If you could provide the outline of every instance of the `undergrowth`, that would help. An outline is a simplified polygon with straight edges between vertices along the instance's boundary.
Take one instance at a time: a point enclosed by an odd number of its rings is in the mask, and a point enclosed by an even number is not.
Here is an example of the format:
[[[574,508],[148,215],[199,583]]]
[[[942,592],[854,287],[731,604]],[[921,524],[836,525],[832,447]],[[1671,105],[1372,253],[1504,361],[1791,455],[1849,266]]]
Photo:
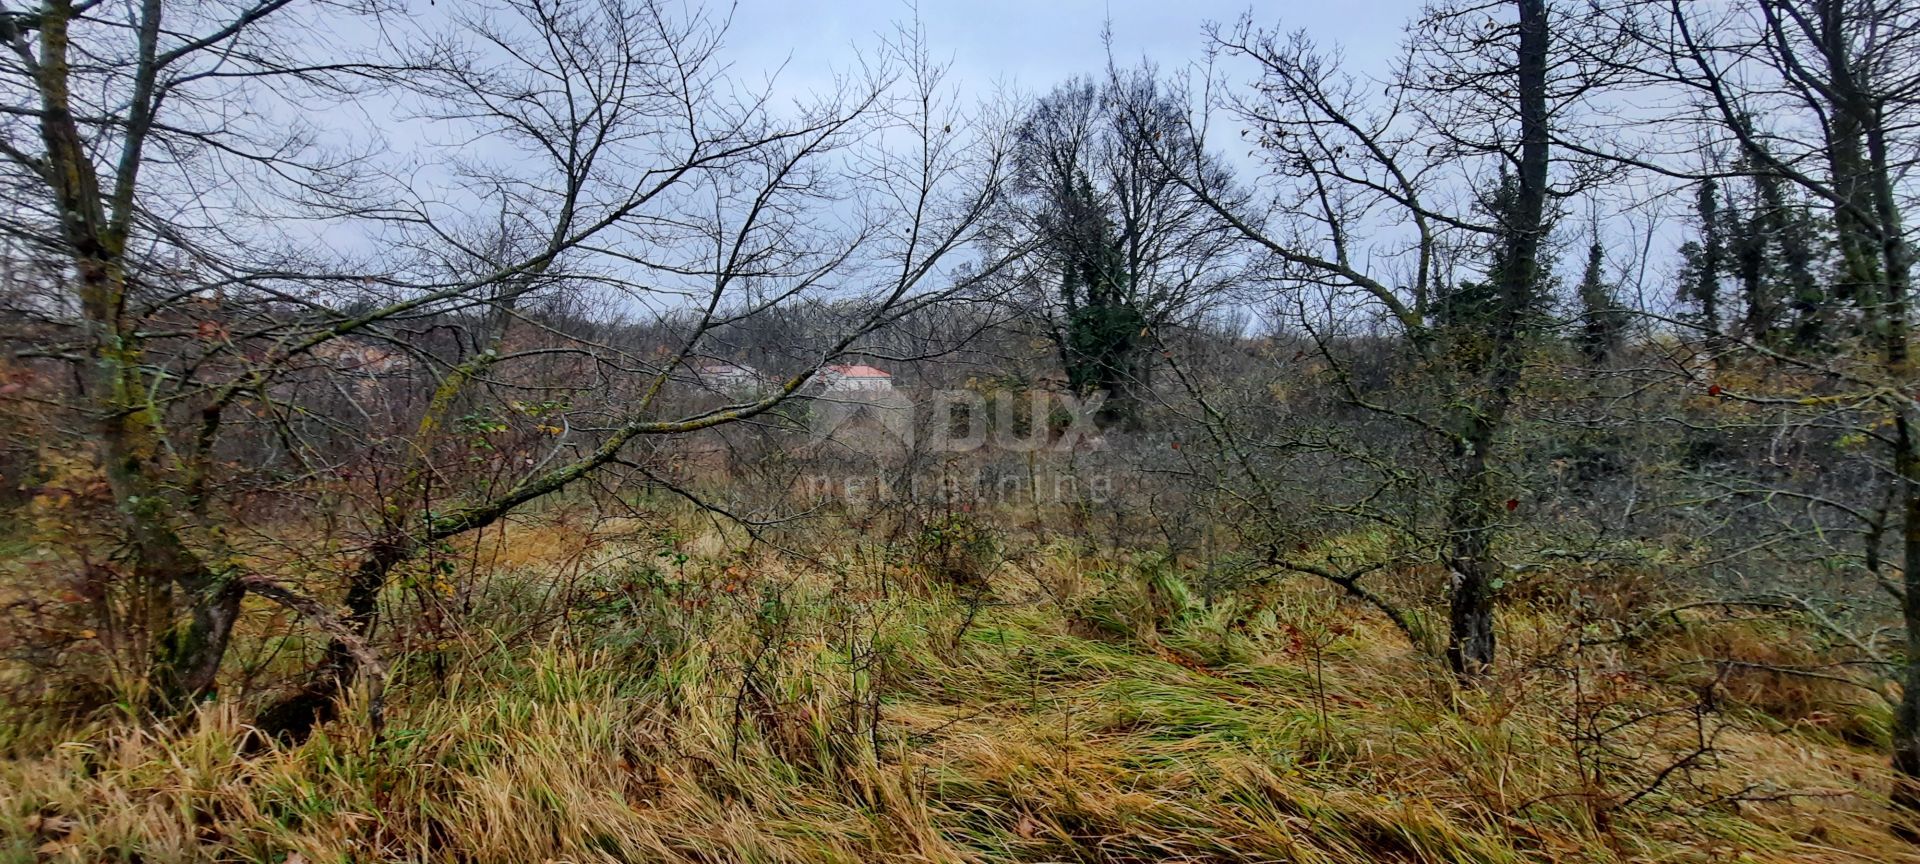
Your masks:
[[[882,555],[796,563],[764,555],[644,553],[594,571],[567,590],[553,616],[528,616],[537,565],[489,580],[498,624],[395,657],[385,729],[371,733],[362,703],[310,741],[247,757],[239,700],[226,700],[171,732],[105,715],[61,726],[8,720],[9,759],[0,764],[0,861],[375,861],[1190,861],[1920,861],[1884,824],[1883,761],[1870,746],[1873,708],[1829,705],[1797,690],[1788,706],[1756,704],[1751,682],[1689,678],[1674,657],[1704,641],[1768,641],[1753,623],[1685,620],[1627,646],[1567,651],[1565,615],[1544,606],[1506,612],[1513,672],[1477,691],[1462,691],[1387,625],[1312,583],[1283,583],[1203,598],[1166,559],[1101,557],[1052,546],[1008,557],[984,593],[913,573]]]

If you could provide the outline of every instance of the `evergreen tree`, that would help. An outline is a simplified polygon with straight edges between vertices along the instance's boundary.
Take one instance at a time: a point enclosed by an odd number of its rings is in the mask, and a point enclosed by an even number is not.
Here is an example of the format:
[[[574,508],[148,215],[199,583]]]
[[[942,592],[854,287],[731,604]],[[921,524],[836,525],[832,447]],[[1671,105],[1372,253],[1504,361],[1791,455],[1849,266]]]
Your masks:
[[[1589,247],[1586,265],[1577,290],[1581,310],[1582,326],[1579,338],[1579,346],[1588,359],[1597,363],[1603,361],[1618,348],[1627,323],[1625,310],[1621,307],[1611,285],[1606,281],[1604,273],[1604,250],[1597,238]]]
[[[1185,104],[1161,84],[1150,65],[1131,70],[1111,69],[1103,81],[1076,79],[1061,84],[1033,105],[1017,128],[1005,215],[1010,230],[1036,241],[1034,261],[1043,262],[1045,276],[1030,281],[1036,291],[1018,298],[1046,329],[1072,386],[1083,395],[1103,394],[1102,423],[1136,427],[1153,390],[1154,334],[1189,320],[1232,289],[1239,279],[1232,248],[1240,241],[1199,199],[1232,200],[1236,195],[1226,163],[1205,151],[1186,123]]]
[[[1767,209],[1750,201],[1731,201],[1722,219],[1734,277],[1738,286],[1744,310],[1743,330],[1756,344],[1773,345],[1783,315],[1775,278],[1773,257],[1770,253],[1771,223]]]
[[[1747,173],[1746,193],[1738,211],[1730,208],[1723,221],[1745,309],[1745,331],[1755,342],[1777,348],[1795,347],[1804,350],[1815,348],[1825,341],[1830,296],[1814,275],[1819,255],[1816,225],[1804,205],[1793,199],[1782,177],[1767,167],[1772,161],[1762,142],[1754,139],[1739,167]]]
[[[1062,352],[1070,387],[1079,393],[1120,393],[1130,387],[1146,321],[1132,301],[1124,255],[1112,223],[1084,172],[1076,172],[1068,189],[1064,190],[1061,212],[1053,232],[1062,264],[1061,305],[1065,314]],[[1131,418],[1110,412],[1105,420],[1122,420]],[[1116,412],[1122,402],[1114,398]]]
[[[1679,250],[1683,260],[1678,300],[1691,306],[1694,319],[1709,337],[1720,336],[1722,325],[1719,304],[1720,284],[1726,261],[1725,228],[1720,209],[1719,185],[1714,179],[1710,178],[1702,181],[1696,195],[1696,216],[1700,238],[1686,242]]]
[[[1821,244],[1817,222],[1804,202],[1791,200],[1784,180],[1776,172],[1755,171],[1753,181],[1759,206],[1758,231],[1770,245],[1769,274],[1776,284],[1769,297],[1781,307],[1775,310],[1774,327],[1787,331],[1793,346],[1803,351],[1817,349],[1827,342],[1831,297],[1815,275],[1819,262]],[[1767,164],[1763,153],[1749,161],[1756,165]]]

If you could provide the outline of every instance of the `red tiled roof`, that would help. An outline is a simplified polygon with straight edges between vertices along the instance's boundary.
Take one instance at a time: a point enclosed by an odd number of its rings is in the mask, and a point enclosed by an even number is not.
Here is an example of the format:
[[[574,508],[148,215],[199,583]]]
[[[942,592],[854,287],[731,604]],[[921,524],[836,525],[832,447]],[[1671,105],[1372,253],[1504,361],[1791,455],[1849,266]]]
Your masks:
[[[856,365],[831,365],[827,367],[828,370],[845,377],[856,378],[891,378],[891,374],[872,366],[855,364]]]

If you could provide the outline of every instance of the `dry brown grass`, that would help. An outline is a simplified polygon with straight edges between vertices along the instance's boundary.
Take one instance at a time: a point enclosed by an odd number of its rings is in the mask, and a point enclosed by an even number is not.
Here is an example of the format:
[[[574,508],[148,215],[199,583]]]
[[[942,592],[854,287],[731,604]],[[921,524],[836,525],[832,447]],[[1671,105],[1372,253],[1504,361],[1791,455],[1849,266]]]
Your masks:
[[[1719,753],[1697,773],[1597,819],[1569,734],[1566,683],[1516,655],[1513,673],[1481,693],[1460,693],[1384,625],[1311,584],[1286,584],[1204,603],[1164,567],[1051,548],[1021,558],[996,576],[996,601],[969,619],[965,598],[924,584],[905,591],[886,555],[851,555],[807,564],[728,555],[719,537],[680,544],[702,553],[682,567],[585,568],[578,609],[519,642],[468,640],[442,680],[398,657],[388,729],[376,740],[355,715],[303,745],[243,759],[238,709],[217,705],[174,735],[108,720],[45,737],[45,751],[0,763],[0,860],[99,861],[1409,861],[1920,861],[1887,831],[1883,758],[1873,751],[1735,712],[1717,716]],[[483,566],[525,573],[579,558],[580,537],[514,529]],[[1708,637],[1704,623],[1639,649],[1586,658],[1597,670],[1673,660]],[[1517,608],[1504,622],[1517,652],[1545,651],[1553,617]],[[1644,675],[1622,692],[1641,704],[1679,704],[1691,692]],[[1628,744],[1647,761],[1685,748],[1674,730],[1650,728]],[[1301,633],[1327,634],[1308,655]]]

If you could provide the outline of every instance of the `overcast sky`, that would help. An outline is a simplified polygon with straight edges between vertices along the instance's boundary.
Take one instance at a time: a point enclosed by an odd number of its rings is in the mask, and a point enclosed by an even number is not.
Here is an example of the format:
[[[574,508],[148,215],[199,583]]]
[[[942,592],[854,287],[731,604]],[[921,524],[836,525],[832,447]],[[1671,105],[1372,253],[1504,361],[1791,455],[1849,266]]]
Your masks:
[[[935,59],[951,62],[951,78],[965,94],[986,95],[1002,84],[1032,94],[1074,75],[1096,74],[1104,67],[1103,22],[1111,22],[1116,56],[1124,65],[1148,58],[1170,73],[1204,57],[1206,22],[1233,23],[1250,10],[1257,25],[1285,32],[1304,30],[1324,49],[1340,49],[1345,70],[1359,76],[1383,76],[1404,42],[1405,28],[1423,6],[1419,0],[996,0],[918,0],[917,9]],[[832,69],[845,68],[857,48],[870,47],[897,23],[913,21],[917,4],[906,0],[839,0],[835,2],[791,2],[787,0],[737,0],[727,50],[741,76],[750,80],[786,60],[780,88],[793,93],[825,89]],[[1646,228],[1640,222],[1621,222],[1604,229],[1623,238],[1617,267],[1635,259]],[[1654,242],[1653,258],[1664,261],[1678,239],[1669,229]],[[1219,152],[1244,172],[1253,170],[1243,151],[1228,146]],[[1618,274],[1630,292],[1646,290],[1643,271]],[[1220,71],[1235,80],[1247,80],[1251,70],[1231,63]],[[1229,129],[1213,129],[1214,142],[1233,140]],[[711,0],[710,10],[720,15],[726,8]]]
[[[1244,0],[919,0],[917,7],[936,58],[951,60],[953,77],[969,92],[983,93],[1002,83],[1035,92],[1073,75],[1096,73],[1106,62],[1101,36],[1103,21],[1110,19],[1118,58],[1128,64],[1145,56],[1169,70],[1202,57],[1204,22],[1232,23],[1251,8],[1262,26],[1307,30],[1324,46],[1344,47],[1352,72],[1379,73],[1400,42],[1405,24],[1419,9],[1419,0],[1275,0],[1252,4]],[[895,23],[914,19],[915,4],[901,0],[840,0],[836,2],[794,2],[790,0],[740,0],[733,17],[729,51],[743,73],[793,58],[782,82],[789,86],[825,79],[826,71],[847,61],[856,46],[869,46]]]

